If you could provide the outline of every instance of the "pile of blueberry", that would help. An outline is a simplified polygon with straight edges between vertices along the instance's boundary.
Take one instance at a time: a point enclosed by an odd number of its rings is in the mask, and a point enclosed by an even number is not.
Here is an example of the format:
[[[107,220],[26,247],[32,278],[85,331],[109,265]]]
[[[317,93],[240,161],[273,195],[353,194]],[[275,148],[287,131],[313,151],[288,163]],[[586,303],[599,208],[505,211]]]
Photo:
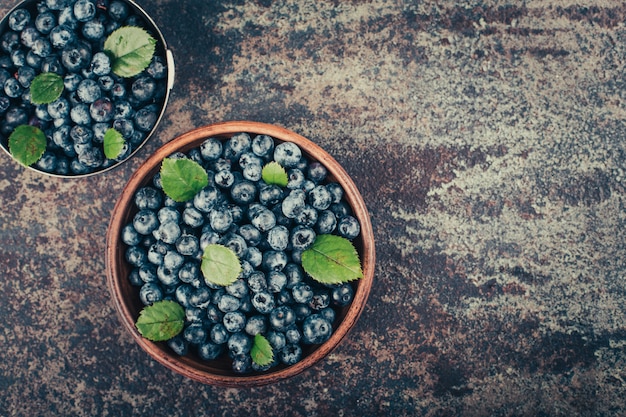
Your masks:
[[[230,358],[235,372],[263,371],[280,364],[293,365],[303,357],[303,346],[320,344],[328,340],[337,324],[338,310],[352,303],[355,289],[351,283],[323,285],[315,281],[302,269],[301,254],[315,242],[317,234],[335,234],[351,240],[360,235],[360,224],[346,201],[341,185],[329,179],[327,168],[319,162],[309,160],[295,143],[275,141],[271,136],[239,133],[227,139],[206,138],[200,146],[185,153],[176,152],[169,158],[189,158],[200,164],[208,174],[210,183],[186,203],[177,203],[163,192],[160,173],[134,194],[134,217],[122,230],[121,239],[125,245],[126,260],[131,265],[130,284],[139,287],[140,300],[145,306],[165,299],[177,301],[185,310],[185,329],[167,342],[171,349],[182,356],[190,352],[205,360]],[[209,244],[221,244],[231,249],[240,260],[242,271],[235,282],[227,286],[214,285],[204,279],[200,266],[204,249]],[[256,334],[264,335],[272,347],[274,362],[260,367],[251,358],[250,351]],[[286,169],[288,182],[285,188],[262,180],[262,166],[274,160]]]
[[[62,175],[81,175],[103,170],[128,157],[146,138],[155,125],[164,104],[167,85],[167,68],[164,55],[158,45],[149,67],[135,77],[123,78],[111,72],[111,58],[102,50],[105,40],[114,30],[124,26],[138,26],[152,33],[151,25],[123,0],[41,0],[15,9],[7,16],[7,25],[0,38],[0,143],[8,150],[8,137],[17,126],[27,124],[39,127],[45,134],[48,142],[46,151],[34,167],[42,171]],[[64,78],[63,95],[51,104],[32,105],[30,95],[30,84],[38,74],[47,72],[57,73]],[[103,151],[104,133],[113,126],[126,139],[126,147],[115,160],[107,159]]]

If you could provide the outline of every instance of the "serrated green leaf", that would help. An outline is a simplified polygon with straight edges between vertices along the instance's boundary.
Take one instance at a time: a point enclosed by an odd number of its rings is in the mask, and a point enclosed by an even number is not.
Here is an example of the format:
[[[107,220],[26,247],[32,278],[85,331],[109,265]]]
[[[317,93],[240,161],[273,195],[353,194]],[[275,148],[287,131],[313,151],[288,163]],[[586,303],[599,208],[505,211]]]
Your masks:
[[[283,167],[276,161],[272,161],[265,165],[262,170],[262,179],[268,184],[274,184],[283,187],[287,186],[288,182],[288,177],[287,173]]]
[[[117,29],[110,34],[105,41],[104,46],[104,50],[112,59],[112,71],[117,75],[123,77],[132,77],[142,72],[150,63],[156,48],[156,40],[144,29],[133,26],[125,26]]]
[[[210,244],[205,247],[202,259],[201,268],[205,281],[217,285],[226,286],[235,282],[242,270],[240,262],[236,254],[229,248],[225,246],[217,244]]]
[[[268,365],[273,361],[274,357],[272,346],[269,342],[264,336],[260,334],[256,334],[253,341],[253,345],[250,352],[251,358],[256,364],[260,366],[264,366]]]
[[[172,338],[182,331],[184,324],[185,313],[183,308],[179,304],[174,301],[168,300],[162,300],[145,307],[142,309],[135,325],[142,336],[153,341],[164,341]]]
[[[321,283],[328,284],[338,284],[362,278],[363,274],[358,254],[351,241],[340,236],[328,234],[318,235],[313,245],[302,253],[302,267],[313,279]]]
[[[120,132],[113,128],[109,128],[105,133],[103,141],[103,147],[105,156],[110,159],[114,159],[118,157],[124,148],[126,142],[123,136]]]
[[[38,75],[33,79],[30,86],[31,98],[31,102],[34,104],[47,104],[53,102],[61,96],[64,88],[64,82],[62,77],[56,73],[46,72]]]
[[[37,127],[29,125],[19,125],[14,130],[9,137],[9,149],[14,158],[25,166],[30,166],[39,160],[45,151],[47,144],[47,140],[45,134]]]
[[[178,202],[184,202],[189,200],[195,196],[198,192],[208,185],[208,175],[204,168],[196,162],[190,159],[180,159],[164,158],[161,169],[161,180],[164,192],[171,198]]]

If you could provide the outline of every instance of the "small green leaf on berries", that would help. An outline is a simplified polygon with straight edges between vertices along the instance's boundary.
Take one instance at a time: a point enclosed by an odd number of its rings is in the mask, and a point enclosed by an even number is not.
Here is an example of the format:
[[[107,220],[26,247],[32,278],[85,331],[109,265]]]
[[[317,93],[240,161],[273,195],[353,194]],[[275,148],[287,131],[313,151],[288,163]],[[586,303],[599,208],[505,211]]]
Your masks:
[[[288,176],[284,168],[276,161],[272,161],[265,165],[262,170],[262,179],[268,184],[274,184],[283,187],[287,186],[288,182]]]
[[[233,250],[223,245],[217,244],[208,244],[205,249],[202,257],[201,268],[205,281],[216,285],[227,286],[235,282],[242,270],[240,262]]]
[[[46,72],[38,75],[33,79],[30,86],[31,98],[31,102],[34,104],[47,104],[53,102],[61,96],[64,88],[64,82],[62,77],[56,73]]]
[[[39,160],[45,151],[47,144],[47,140],[44,132],[35,126],[29,125],[19,125],[14,130],[9,137],[9,148],[10,152],[16,160],[26,166],[30,166]]]
[[[185,314],[184,310],[177,302],[169,300],[162,300],[145,307],[141,310],[140,314],[135,324],[140,334],[147,339],[154,341],[163,341],[168,340],[175,336],[183,330]]]
[[[208,185],[208,175],[204,168],[196,162],[190,159],[180,159],[164,158],[161,169],[161,179],[164,192],[175,201],[180,202],[185,202],[191,199],[201,190]]]
[[[253,341],[253,345],[250,352],[251,358],[256,364],[260,366],[264,366],[268,365],[273,362],[274,356],[272,347],[269,342],[264,336],[260,334],[256,334]]]
[[[109,128],[105,133],[103,141],[103,147],[105,156],[110,159],[114,159],[118,157],[121,153],[125,146],[126,142],[123,136],[120,132],[113,128]]]
[[[110,34],[105,41],[104,46],[104,50],[112,59],[112,71],[117,75],[125,78],[134,76],[142,72],[150,64],[156,48],[156,40],[144,29],[133,26],[124,26],[117,29]]]
[[[351,241],[343,237],[329,234],[317,235],[314,244],[302,253],[302,267],[313,279],[321,283],[328,284],[337,284],[351,281],[362,278],[363,274],[358,254]]]

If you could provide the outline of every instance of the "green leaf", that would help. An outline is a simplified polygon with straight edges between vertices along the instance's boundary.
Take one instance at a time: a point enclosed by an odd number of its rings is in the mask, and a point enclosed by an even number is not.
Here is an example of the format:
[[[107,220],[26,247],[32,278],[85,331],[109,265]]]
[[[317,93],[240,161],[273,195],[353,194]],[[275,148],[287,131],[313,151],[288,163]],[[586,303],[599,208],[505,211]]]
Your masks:
[[[177,302],[169,300],[162,300],[145,307],[141,310],[140,314],[136,322],[136,326],[140,334],[147,339],[154,341],[164,341],[172,338],[182,331],[184,325],[185,311]]]
[[[103,144],[104,152],[106,158],[113,159],[117,158],[120,154],[124,148],[126,142],[123,136],[120,132],[113,128],[110,128],[105,132]]]
[[[123,77],[132,77],[142,72],[150,63],[155,51],[157,41],[145,30],[141,28],[133,26],[125,26],[117,29],[110,34],[105,41],[104,46],[104,50],[112,59],[112,71],[117,75]]]
[[[273,361],[274,357],[273,351],[272,347],[269,342],[264,336],[260,334],[256,334],[254,338],[253,345],[250,352],[252,360],[259,366],[264,366],[269,365]]]
[[[62,77],[56,73],[46,72],[38,75],[33,79],[30,86],[31,98],[31,102],[34,104],[47,104],[53,102],[61,96],[64,88],[64,82]]]
[[[362,278],[363,274],[358,254],[352,242],[345,238],[335,235],[325,234],[323,235],[318,235],[313,245],[302,253],[302,267],[313,279],[321,283],[328,284],[338,284]]]
[[[161,180],[164,192],[171,198],[178,202],[184,202],[189,200],[195,196],[198,192],[208,185],[208,175],[204,168],[196,162],[190,159],[180,159],[164,158],[161,169]]]
[[[44,133],[37,127],[29,125],[19,125],[14,130],[9,137],[9,149],[14,158],[25,166],[29,166],[38,161],[45,151],[47,144],[47,139]]]
[[[202,257],[201,270],[206,282],[217,285],[226,286],[235,282],[242,270],[240,262],[236,254],[229,248],[225,246],[217,244],[209,244],[205,249]]]
[[[287,186],[288,182],[288,177],[287,173],[283,167],[276,161],[272,161],[265,165],[262,170],[262,179],[268,184],[274,184],[283,187]]]

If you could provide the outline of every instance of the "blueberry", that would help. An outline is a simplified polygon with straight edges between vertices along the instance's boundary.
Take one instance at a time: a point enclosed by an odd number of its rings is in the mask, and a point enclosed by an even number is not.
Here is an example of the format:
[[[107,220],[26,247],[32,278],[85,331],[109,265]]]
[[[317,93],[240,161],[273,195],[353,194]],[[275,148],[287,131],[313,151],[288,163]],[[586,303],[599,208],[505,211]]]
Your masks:
[[[124,226],[121,233],[121,239],[126,245],[131,246],[137,245],[141,242],[141,238],[137,231],[134,229],[133,225],[129,223]]]
[[[52,10],[61,10],[65,8],[69,4],[69,0],[45,0],[45,3],[46,7]]]
[[[137,246],[132,246],[127,248],[125,252],[125,258],[129,264],[135,267],[140,267],[146,262],[147,256],[145,250]]]
[[[195,323],[202,324],[205,318],[205,312],[203,309],[189,305],[183,306],[185,309],[185,320],[190,323]],[[175,292],[175,297],[178,292],[178,288],[184,287],[185,288],[192,288],[189,286],[186,285],[182,286],[178,286]]]
[[[8,97],[2,96],[0,96],[0,114],[2,114],[6,112],[9,108],[11,103]]]
[[[80,100],[85,103],[92,103],[99,99],[102,95],[102,91],[96,80],[90,79],[85,79],[80,82],[77,89],[77,93]]]
[[[50,56],[52,53],[52,46],[49,40],[44,38],[37,38],[33,43],[31,50],[34,54],[40,57],[44,58]]]
[[[183,336],[186,341],[192,344],[200,344],[205,342],[207,338],[207,332],[201,323],[192,323],[185,328],[183,332]]]
[[[283,331],[293,324],[295,323],[296,316],[293,310],[287,306],[283,305],[275,308],[270,312],[269,317],[269,323],[271,327],[275,330],[279,331]]]
[[[304,251],[305,250],[312,246],[316,239],[316,234],[314,230],[307,226],[297,225],[292,231],[290,238],[290,242],[293,249]]]
[[[260,204],[249,208],[248,216],[251,224],[263,233],[267,232],[276,226],[276,218],[273,212]]]
[[[76,40],[76,36],[72,29],[67,26],[63,25],[58,25],[53,28],[49,34],[49,38],[52,46],[57,49],[62,49],[72,43]]]
[[[70,92],[72,92],[76,91],[80,83],[83,79],[82,76],[76,73],[70,73],[64,76],[64,89]]]
[[[319,311],[319,314],[330,323],[334,322],[336,317],[336,313],[334,309],[331,307],[327,307]]]
[[[178,277],[181,282],[190,283],[194,282],[195,280],[199,279],[200,274],[199,273],[199,266],[194,262],[185,262],[181,267],[178,272]]]
[[[328,234],[332,233],[335,229],[337,224],[336,216],[332,211],[328,210],[324,210],[320,212],[319,211],[316,226],[315,224],[315,229],[318,234]]]
[[[253,246],[251,247],[249,246],[244,254],[243,259],[249,263],[253,268],[256,268],[260,266],[262,262],[262,253],[259,248]]]
[[[208,161],[216,160],[221,156],[222,152],[222,143],[219,139],[215,138],[207,138],[200,146],[200,150],[202,157]]]
[[[237,310],[238,311],[232,311],[224,313],[223,322],[224,326],[226,330],[232,333],[240,332],[240,331],[244,330],[246,322],[246,317],[241,311]]]
[[[282,271],[287,278],[287,284],[288,288],[292,288],[298,283],[302,282],[304,278],[304,272],[301,266],[297,264],[292,262],[293,263],[288,263]]]
[[[169,348],[177,354],[181,356],[186,355],[188,351],[188,347],[187,343],[180,334],[170,339],[166,342]]]
[[[92,103],[89,108],[90,114],[92,120],[97,123],[102,122],[107,122],[113,119],[114,111],[113,104],[111,100],[107,97],[103,97],[96,100]]]
[[[128,280],[129,279],[130,284],[135,287],[141,287],[144,283],[139,276],[139,272],[138,268],[133,268],[129,274]]]
[[[91,144],[93,137],[93,131],[89,127],[81,125],[74,125],[70,131],[70,138],[73,140],[74,144]]]
[[[284,193],[282,188],[276,185],[272,184],[272,185],[265,186],[260,189],[258,197],[261,204],[268,206],[272,206],[277,203],[281,202],[284,197]]]
[[[360,233],[360,225],[357,219],[349,215],[347,215],[339,220],[337,227],[339,235],[348,239],[353,239],[357,237]]]
[[[193,308],[190,302],[191,297],[195,289],[190,285],[185,284],[177,286],[175,293],[175,299],[179,304],[185,308]]]
[[[234,372],[241,374],[247,373],[251,371],[252,367],[252,361],[250,355],[238,355],[233,358],[232,363],[232,368]]]
[[[41,39],[42,35],[35,27],[29,26],[22,31],[19,36],[21,44],[25,46],[26,48],[31,49],[35,43],[36,40]],[[25,54],[23,50],[19,49],[15,49],[10,52],[12,53],[17,51],[21,51],[24,55]],[[28,51],[31,52],[33,51]]]
[[[269,292],[265,291],[260,291],[254,294],[253,294],[251,298],[251,302],[253,306],[259,313],[266,314],[270,313],[275,307],[275,301],[273,296]]]
[[[287,171],[288,178],[287,189],[300,189],[303,185],[306,178],[304,174],[300,169],[296,168],[292,168]]]
[[[111,75],[107,74],[101,76],[99,76],[97,80],[98,84],[102,91],[110,92],[115,84],[115,80]],[[116,113],[117,111],[117,106],[115,106],[116,108]]]
[[[262,165],[251,164],[242,169],[242,174],[244,179],[255,182],[259,181],[262,177]]]
[[[250,136],[246,133],[242,133],[235,134],[229,139],[225,143],[223,147],[223,154],[226,159],[230,159],[232,161],[237,161],[243,153],[249,151],[251,146],[251,141]]]
[[[327,291],[315,290],[313,296],[308,304],[311,309],[316,310],[321,310],[328,307],[330,303],[330,295]]]
[[[49,172],[53,172],[56,168],[57,162],[57,155],[52,152],[46,151],[40,158],[36,163],[37,168],[43,171]]]
[[[20,35],[16,32],[10,31],[6,31],[0,39],[2,49],[6,52],[10,53],[14,50],[20,48]]]
[[[247,321],[244,329],[246,333],[251,336],[255,336],[257,334],[262,334],[266,333],[268,326],[267,317],[264,315],[252,315]]]
[[[217,159],[210,161],[209,167],[216,172],[222,171],[225,170],[231,170],[232,166],[232,164],[230,160],[222,158],[217,158]],[[241,173],[237,172],[237,177],[235,178],[235,182],[236,182],[242,178]]]
[[[301,159],[302,155],[300,148],[294,143],[290,142],[284,142],[275,146],[274,153],[274,160],[284,167],[289,168],[295,167]]]
[[[109,57],[106,53],[102,52],[96,52],[92,57],[90,65],[90,68],[93,73],[94,74],[99,77],[109,74],[111,70],[111,61]]]
[[[124,138],[128,139],[131,138],[135,131],[134,129],[134,125],[132,121],[125,118],[115,118],[112,127],[121,134]]]
[[[77,20],[81,22],[85,22],[92,19],[96,14],[97,9],[95,3],[91,0],[77,0],[74,4],[73,9],[74,15]]]
[[[81,29],[81,32],[84,38],[90,40],[88,41],[96,42],[100,40],[104,37],[105,33],[105,26],[102,20],[97,19],[93,19],[84,23]]]
[[[310,315],[312,311],[308,305],[300,303],[296,303],[293,305],[293,309],[296,316],[296,322],[299,322],[298,323],[303,321]]]
[[[28,120],[28,116],[25,108],[21,107],[10,107],[5,114],[5,122],[8,127],[12,129],[14,127],[22,124],[26,124]]]
[[[308,193],[309,204],[314,208],[318,210],[324,210],[330,207],[330,205],[332,202],[332,195],[324,185],[319,185],[314,188]]]
[[[163,262],[163,266],[166,268],[177,271],[181,268],[185,261],[184,257],[173,249],[167,251],[164,256]]]
[[[181,236],[176,240],[175,244],[177,249],[180,254],[187,256],[193,256],[197,254],[200,249],[199,239],[195,235],[186,234]]]
[[[252,340],[248,335],[241,331],[231,334],[227,342],[227,345],[230,352],[235,355],[243,355],[249,353],[252,346]]]
[[[153,231],[153,236],[157,239],[167,244],[175,244],[181,235],[181,230],[179,224],[175,222],[171,221],[165,223],[161,223],[158,228]]]
[[[143,282],[147,283],[151,282],[154,283],[158,282],[158,278],[156,268],[150,264],[145,263],[139,267],[138,273],[139,277]]]
[[[4,84],[4,92],[8,98],[16,98],[21,96],[24,90],[24,89],[17,79],[13,78],[8,78]]]
[[[17,32],[21,31],[29,24],[31,20],[31,16],[27,9],[19,8],[13,11],[9,16],[8,20],[8,24],[11,29]]]
[[[199,288],[194,289],[189,299],[190,305],[201,308],[205,309],[211,302],[212,295],[211,291],[208,287],[204,286]]]
[[[279,359],[280,357],[281,362],[287,365],[292,365],[298,362],[302,359],[302,348],[297,344],[290,343],[292,344],[286,344],[278,353]]]
[[[133,219],[133,226],[137,232],[143,235],[147,235],[152,233],[158,226],[158,219],[156,213],[152,210],[147,209],[143,209],[136,213]]]
[[[219,345],[227,343],[229,336],[228,332],[222,323],[217,323],[211,328],[210,333],[210,338],[212,342]]]
[[[246,180],[242,180],[232,185],[230,191],[230,195],[233,201],[238,204],[245,205],[252,203],[255,199],[257,195],[257,188],[253,182]]]
[[[70,108],[70,119],[78,125],[90,125],[92,121],[91,114],[90,110],[88,105],[83,103],[79,103]]]
[[[206,341],[198,346],[197,352],[199,357],[204,360],[214,360],[218,358],[222,354],[223,350],[223,345],[219,345],[211,342]]]
[[[257,135],[252,139],[251,148],[252,152],[256,155],[260,157],[267,158],[270,156],[274,149],[274,140],[270,136],[266,135]]]
[[[353,299],[354,295],[354,291],[351,285],[346,283],[333,288],[332,291],[332,301],[334,305],[341,306],[345,306],[351,303]]]
[[[255,293],[263,292],[267,292],[267,283],[266,278],[264,273],[260,271],[255,271],[247,278],[248,286],[251,291]]]
[[[114,98],[119,99],[126,98],[127,94],[126,88],[123,83],[117,82],[112,86],[111,90],[111,94]]]
[[[116,0],[110,2],[108,9],[108,14],[112,19],[116,21],[121,22],[128,18],[129,14],[129,9],[126,3]]]
[[[35,20],[35,27],[41,34],[48,35],[56,25],[56,15],[49,11],[38,14]]]
[[[280,271],[284,268],[288,261],[288,257],[284,251],[279,251],[269,250],[265,252],[264,251],[263,256],[262,267],[268,271]]]
[[[248,294],[248,287],[246,281],[243,279],[237,279],[235,282],[225,287],[226,292],[231,295],[237,298],[241,299]]]
[[[331,204],[330,209],[335,215],[337,219],[340,219],[350,214],[351,211],[349,206],[343,201],[340,202]]]
[[[12,51],[10,57],[14,67],[21,67],[25,65],[25,54],[23,50],[14,50],[16,51]]]
[[[282,211],[285,216],[289,218],[294,218],[305,208],[306,204],[306,195],[303,191],[298,189],[294,189],[286,196],[281,205]]]
[[[312,314],[303,321],[302,328],[302,341],[306,344],[319,344],[323,343],[329,339],[332,333],[332,324],[321,315],[319,314]]]
[[[61,97],[56,100],[52,102],[47,105],[47,110],[50,116],[55,119],[64,119],[68,117],[70,113],[70,106],[68,102],[65,98]]]
[[[206,310],[206,314],[208,321],[215,324],[216,323],[222,323],[224,313],[219,310],[216,305],[211,303],[207,306]]]
[[[228,188],[232,186],[234,182],[235,178],[232,172],[230,171],[225,170],[221,170],[215,173],[215,175],[214,180],[217,186],[218,186],[222,188]]]
[[[154,97],[156,88],[156,83],[154,79],[148,76],[143,76],[138,78],[132,83],[131,88],[131,93],[134,98],[140,102],[145,102],[150,100]]]
[[[292,295],[295,302],[304,304],[308,304],[312,300],[314,293],[310,286],[303,282],[301,282],[294,285],[292,289]]]
[[[274,293],[278,293],[282,291],[286,286],[287,282],[287,278],[285,274],[280,271],[269,271],[266,278],[267,280],[268,291]]]
[[[215,187],[211,185],[208,185],[196,194],[193,199],[193,206],[198,210],[202,212],[207,213],[211,211],[215,206],[222,202],[223,197],[220,191]]]
[[[134,199],[134,203],[136,207],[140,210],[147,209],[156,210],[160,208],[162,204],[163,200],[163,196],[162,192],[153,187],[149,186],[144,186],[135,192]]]
[[[240,227],[238,231],[239,235],[242,236],[248,245],[249,246],[255,246],[259,244],[263,238],[261,231],[252,224],[245,224]]]
[[[83,42],[77,41],[66,45],[63,49],[61,55],[61,63],[70,71],[77,71],[87,67],[90,64],[92,55],[89,46]]]
[[[226,207],[222,207],[224,206],[212,209],[209,214],[209,220],[210,224],[214,231],[220,233],[224,233],[231,227],[233,223],[233,219],[232,212]]]
[[[327,190],[331,193],[332,199],[332,203],[338,203],[343,200],[344,191],[341,185],[335,182],[331,182],[327,184],[326,185]]]
[[[295,344],[299,343],[302,337],[302,335],[300,331],[297,326],[294,324],[290,326],[284,331],[287,343],[290,344]]]
[[[146,69],[146,73],[156,80],[162,79],[166,78],[167,74],[167,67],[162,58],[158,56],[154,56],[149,65]]]
[[[210,244],[213,244],[220,243],[221,239],[221,236],[217,233],[211,230],[206,230],[201,234],[199,242],[200,244],[200,249],[203,250]]]
[[[157,120],[157,116],[156,107],[151,105],[142,108],[137,111],[135,115],[133,120],[135,124],[137,129],[144,132],[149,132],[155,125]]]
[[[141,301],[144,305],[150,305],[154,303],[163,299],[163,293],[159,285],[152,282],[143,284],[139,292],[139,297]]]
[[[317,223],[318,215],[318,211],[311,206],[305,205],[302,209],[298,211],[294,218],[295,222],[300,225],[307,227],[313,227]]]
[[[266,238],[269,245],[273,250],[281,251],[286,249],[289,243],[289,230],[284,226],[278,225],[269,230]]]
[[[220,299],[218,304],[218,308],[223,312],[227,313],[228,312],[232,312],[238,310],[241,304],[241,300],[232,295],[228,294],[224,294]]]

